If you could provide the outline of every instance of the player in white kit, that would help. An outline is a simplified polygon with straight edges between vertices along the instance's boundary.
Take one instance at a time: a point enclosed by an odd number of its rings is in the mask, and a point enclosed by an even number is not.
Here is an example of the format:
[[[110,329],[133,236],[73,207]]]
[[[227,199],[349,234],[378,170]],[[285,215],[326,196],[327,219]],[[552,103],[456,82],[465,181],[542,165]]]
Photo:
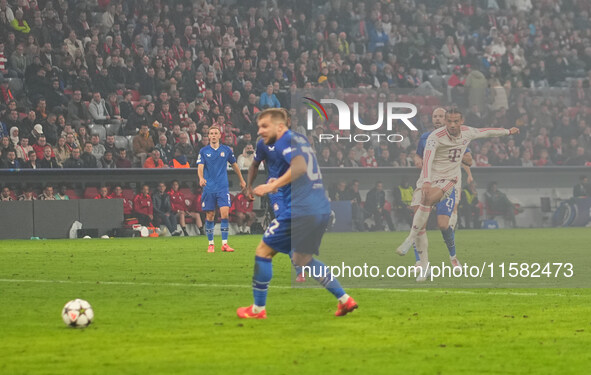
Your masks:
[[[415,214],[409,236],[405,240],[396,250],[399,254],[408,252],[415,242],[420,258],[421,276],[416,280],[420,281],[425,278],[428,271],[428,258],[420,256],[427,246],[425,227],[431,211],[431,207],[450,195],[461,176],[461,169],[462,157],[471,140],[480,138],[495,137],[518,134],[520,129],[514,127],[510,129],[498,128],[485,128],[481,129],[464,126],[462,113],[455,109],[451,109],[446,114],[446,127],[435,130],[427,139],[423,160],[423,165],[417,187],[421,187],[422,197],[419,208]]]

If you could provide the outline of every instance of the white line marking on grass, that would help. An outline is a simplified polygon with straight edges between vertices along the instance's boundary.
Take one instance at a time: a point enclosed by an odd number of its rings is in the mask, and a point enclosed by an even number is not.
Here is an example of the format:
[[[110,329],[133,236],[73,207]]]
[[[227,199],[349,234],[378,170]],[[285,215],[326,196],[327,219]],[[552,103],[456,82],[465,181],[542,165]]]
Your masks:
[[[201,288],[205,287],[224,288],[253,288],[248,283],[244,284],[217,284],[195,283],[190,284],[186,283],[161,283],[139,282],[111,281],[84,281],[62,280],[22,279],[0,279],[0,282],[9,283],[38,283],[71,284],[101,285],[132,286],[170,287],[194,287]],[[522,296],[545,296],[568,297],[583,297],[583,295],[577,294],[546,293],[526,292],[507,292],[499,291],[481,292],[462,290],[438,289],[417,289],[411,288],[407,289],[387,288],[352,288],[363,290],[383,292],[404,293],[432,293],[455,294],[482,295]],[[271,286],[271,288],[278,289],[317,289],[315,288],[297,287],[287,286]]]

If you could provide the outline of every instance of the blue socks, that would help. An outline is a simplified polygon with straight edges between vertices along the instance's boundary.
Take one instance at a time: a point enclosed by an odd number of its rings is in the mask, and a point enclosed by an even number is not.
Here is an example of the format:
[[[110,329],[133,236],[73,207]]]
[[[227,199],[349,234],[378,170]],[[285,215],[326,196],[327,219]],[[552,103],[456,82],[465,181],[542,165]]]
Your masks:
[[[452,257],[456,255],[455,241],[455,231],[450,227],[449,226],[446,230],[442,230],[441,232],[445,243],[448,249],[450,257]]]
[[[229,222],[228,219],[223,219],[222,218],[220,227],[221,231],[222,239],[223,243],[226,243],[228,239]]]
[[[269,284],[272,277],[272,259],[263,258],[261,257],[255,256],[255,264],[252,287],[253,287],[254,305],[261,307],[263,307],[266,305],[266,301],[268,289]]]
[[[302,267],[296,265],[294,261],[293,260],[293,249],[289,254],[290,260],[296,272],[296,275],[298,275],[302,273]]]
[[[341,298],[345,293],[338,280],[334,279],[333,278],[330,272],[330,268],[326,267],[323,263],[318,260],[313,258],[306,266],[306,270],[309,270],[310,275],[331,293],[337,298]]]
[[[214,227],[215,223],[212,221],[206,221],[205,226],[206,233],[207,237],[207,238],[211,243],[214,239]]]

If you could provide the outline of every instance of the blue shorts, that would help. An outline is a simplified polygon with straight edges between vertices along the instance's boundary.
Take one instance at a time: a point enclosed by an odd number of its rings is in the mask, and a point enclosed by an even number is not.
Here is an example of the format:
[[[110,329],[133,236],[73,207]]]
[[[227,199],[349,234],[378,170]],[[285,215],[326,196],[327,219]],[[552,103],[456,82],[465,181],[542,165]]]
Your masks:
[[[436,205],[437,215],[444,215],[450,217],[453,212],[455,204],[455,188],[451,188],[453,189],[450,195],[446,198],[441,201]]]
[[[276,193],[269,194],[270,203],[274,213],[275,217],[279,217],[280,212],[285,208],[284,206],[283,195],[281,191],[280,191]]]
[[[263,236],[263,242],[269,246],[275,251],[288,254],[292,251],[304,254],[318,254],[321,241],[328,225],[330,214],[318,215],[298,217],[293,220],[287,216],[274,219],[269,226]]]
[[[228,191],[223,192],[203,192],[201,200],[202,209],[205,211],[214,211],[217,203],[217,207],[231,207],[231,202],[230,195]]]

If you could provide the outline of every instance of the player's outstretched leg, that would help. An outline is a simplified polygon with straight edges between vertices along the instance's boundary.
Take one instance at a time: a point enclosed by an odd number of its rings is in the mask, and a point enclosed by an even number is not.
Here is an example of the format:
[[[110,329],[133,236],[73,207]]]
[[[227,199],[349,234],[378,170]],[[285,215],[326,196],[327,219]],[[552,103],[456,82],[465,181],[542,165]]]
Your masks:
[[[332,276],[329,268],[325,266],[325,264],[314,258],[312,256],[310,260],[306,265],[302,267],[303,271],[308,273],[310,275],[332,294],[338,299],[338,305],[336,313],[335,311],[335,316],[343,316],[353,311],[358,308],[358,306],[354,299],[347,294],[342,287],[337,279]]]
[[[252,284],[253,290],[254,304],[247,307],[241,307],[237,309],[237,316],[241,318],[267,319],[266,310],[266,303],[268,287],[272,277],[272,258],[266,258],[255,256],[255,266]]]
[[[426,234],[426,229],[418,233],[416,241],[418,256],[419,254],[418,269],[416,280],[418,282],[422,282],[426,281],[430,274],[429,262],[428,253],[428,238]]]
[[[415,257],[415,266],[420,264],[420,258],[417,247],[416,242],[413,245]]]
[[[413,220],[413,224],[411,228],[409,236],[405,240],[397,249],[396,252],[400,255],[405,255],[409,251],[416,239],[419,232],[425,227],[429,217],[431,210],[431,206],[421,204],[418,209],[414,216]]]
[[[228,242],[229,227],[229,223],[228,219],[222,219],[221,222],[220,226],[222,238],[222,251],[225,252],[234,252],[234,249],[229,246],[227,242]]]
[[[296,272],[296,282],[305,282],[306,280],[305,275],[302,271],[302,267],[298,266],[294,261],[293,256],[293,249],[289,254],[290,260]]]
[[[205,228],[208,241],[209,241],[208,248],[208,252],[212,254],[215,250],[214,245],[214,227],[215,225],[214,221],[206,220]]]
[[[455,236],[455,231],[451,226],[446,229],[441,231],[444,241],[448,249],[449,254],[451,263],[454,268],[462,266],[456,257]]]

